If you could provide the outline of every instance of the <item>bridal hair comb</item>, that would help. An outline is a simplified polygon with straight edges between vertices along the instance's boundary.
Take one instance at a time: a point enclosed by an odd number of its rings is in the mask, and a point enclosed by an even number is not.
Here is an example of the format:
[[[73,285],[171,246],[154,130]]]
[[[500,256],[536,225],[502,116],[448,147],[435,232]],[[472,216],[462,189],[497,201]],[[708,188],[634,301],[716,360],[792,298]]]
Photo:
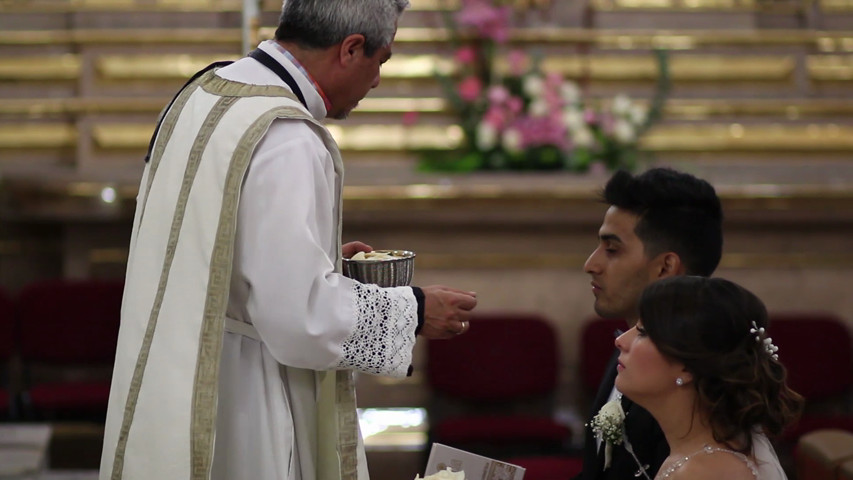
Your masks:
[[[753,328],[750,329],[750,333],[755,335],[755,341],[761,344],[768,355],[775,360],[778,360],[778,347],[772,343],[772,338],[766,336],[765,328],[759,328],[754,320],[752,323]]]

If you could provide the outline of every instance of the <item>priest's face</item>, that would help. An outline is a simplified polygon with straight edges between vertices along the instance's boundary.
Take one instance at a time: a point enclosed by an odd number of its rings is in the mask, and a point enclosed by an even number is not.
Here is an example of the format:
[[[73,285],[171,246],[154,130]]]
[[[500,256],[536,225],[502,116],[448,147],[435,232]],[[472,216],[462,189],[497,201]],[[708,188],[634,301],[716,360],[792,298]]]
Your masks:
[[[347,65],[346,75],[334,98],[330,97],[331,109],[327,116],[336,119],[345,119],[349,114],[370,91],[378,86],[380,82],[380,67],[389,60],[392,54],[391,44],[379,48],[371,57],[364,54],[363,46],[352,53],[353,57],[351,63]]]
[[[625,318],[631,326],[636,321],[639,298],[644,288],[658,278],[657,271],[659,259],[650,259],[646,256],[643,241],[634,233],[639,217],[631,212],[611,206],[607,211],[599,231],[599,244],[586,261],[583,270],[592,277],[592,291],[595,298],[594,309],[598,315],[607,318]]]

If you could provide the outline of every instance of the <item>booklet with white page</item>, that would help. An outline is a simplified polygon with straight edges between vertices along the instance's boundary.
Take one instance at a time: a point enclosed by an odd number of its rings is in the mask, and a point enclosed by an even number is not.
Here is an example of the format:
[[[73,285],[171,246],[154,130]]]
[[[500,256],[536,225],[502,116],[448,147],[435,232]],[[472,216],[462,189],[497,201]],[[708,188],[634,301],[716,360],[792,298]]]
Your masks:
[[[433,443],[425,470],[425,477],[450,468],[453,472],[465,471],[465,480],[522,480],[526,470],[519,466],[475,454],[439,443]]]

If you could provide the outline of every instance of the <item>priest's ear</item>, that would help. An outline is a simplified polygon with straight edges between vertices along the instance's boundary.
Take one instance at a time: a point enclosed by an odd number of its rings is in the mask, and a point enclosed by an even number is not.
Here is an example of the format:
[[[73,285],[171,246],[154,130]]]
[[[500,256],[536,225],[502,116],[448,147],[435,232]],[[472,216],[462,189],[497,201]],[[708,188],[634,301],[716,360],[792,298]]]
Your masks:
[[[340,46],[339,53],[341,62],[346,65],[364,55],[364,49],[366,42],[364,35],[360,34],[352,34],[345,37]]]

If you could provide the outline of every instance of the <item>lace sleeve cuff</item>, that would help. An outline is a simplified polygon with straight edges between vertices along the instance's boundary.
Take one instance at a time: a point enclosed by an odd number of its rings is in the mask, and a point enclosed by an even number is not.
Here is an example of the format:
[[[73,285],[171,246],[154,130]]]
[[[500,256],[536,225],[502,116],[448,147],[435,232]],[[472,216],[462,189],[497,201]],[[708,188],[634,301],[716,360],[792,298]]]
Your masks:
[[[353,292],[354,310],[357,316],[356,328],[342,344],[343,355],[337,367],[344,369],[353,369],[367,373],[403,377],[409,373],[415,341],[415,331],[418,326],[418,303],[410,287],[384,288],[373,285],[354,283]]]

